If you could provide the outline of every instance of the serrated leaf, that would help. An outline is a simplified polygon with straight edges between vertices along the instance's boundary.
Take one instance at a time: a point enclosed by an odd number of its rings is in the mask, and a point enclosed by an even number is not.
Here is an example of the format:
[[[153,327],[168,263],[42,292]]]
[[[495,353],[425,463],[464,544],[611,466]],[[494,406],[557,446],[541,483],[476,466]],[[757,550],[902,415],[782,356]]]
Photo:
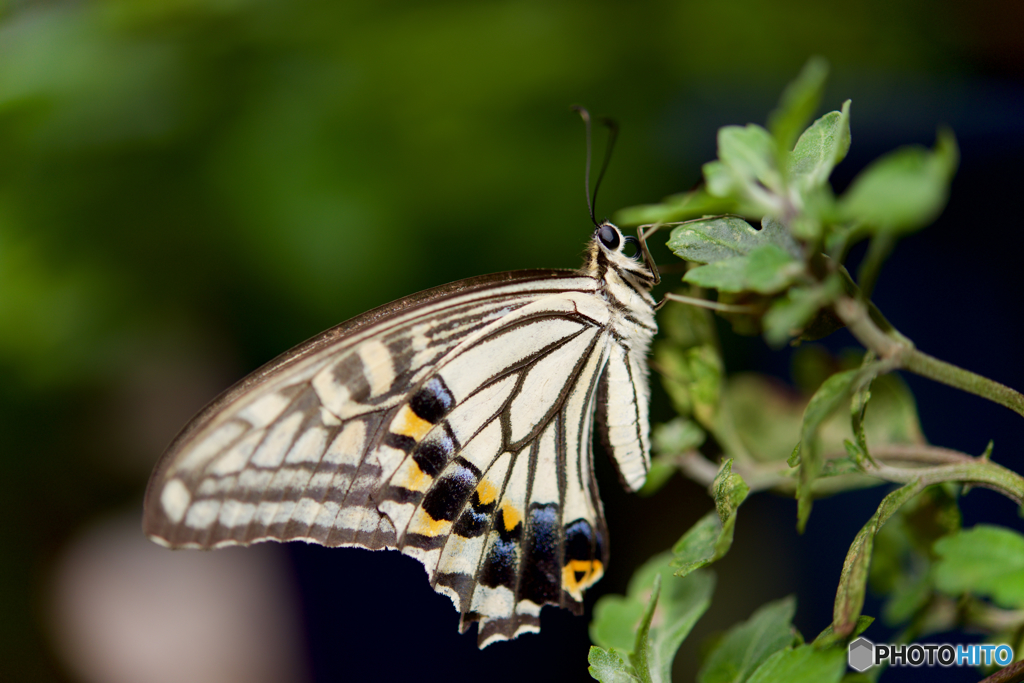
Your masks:
[[[795,599],[792,596],[767,604],[760,608],[746,621],[731,628],[708,655],[697,677],[698,683],[742,683],[748,680],[752,673],[774,653],[787,647],[794,643],[795,638],[791,623],[795,610]]]
[[[768,127],[777,142],[778,150],[784,154],[793,148],[793,143],[812,116],[820,103],[824,87],[828,74],[828,63],[820,57],[812,57],[804,66],[798,76],[785,87],[778,106],[768,117]]]
[[[775,244],[766,244],[755,248],[746,256],[730,258],[694,268],[686,273],[684,280],[705,288],[734,293],[748,291],[764,294],[773,294],[783,290],[801,278],[805,273],[804,265]]]
[[[912,232],[930,223],[939,215],[946,204],[950,182],[959,162],[959,154],[956,142],[951,132],[942,129],[938,135],[935,147],[931,150],[916,146],[903,147],[875,161],[857,176],[838,204],[844,220],[861,223],[869,230],[902,233]]]
[[[956,596],[967,593],[990,597],[999,605],[1010,608],[1024,607],[1024,536],[1013,530],[1001,527],[982,524],[955,534],[941,538],[934,545],[934,551],[939,557],[934,567],[934,578],[936,586],[947,595]]]
[[[667,245],[679,258],[695,263],[707,264],[745,256],[758,249],[772,245],[795,261],[801,259],[801,248],[781,222],[771,217],[764,217],[760,231],[746,221],[736,216],[720,216],[701,220],[691,221],[672,230]]]
[[[615,652],[607,650],[597,646],[592,646],[589,651],[588,660],[590,666],[588,670],[591,676],[602,683],[640,683],[640,679],[635,674],[634,670],[622,656]]]
[[[713,493],[716,507],[715,511],[707,513],[677,541],[672,550],[673,558],[670,566],[677,568],[675,575],[682,577],[723,557],[731,546],[736,520],[736,511],[749,493],[749,488],[740,476],[731,472],[732,460],[727,460],[718,474],[713,485]]]
[[[691,191],[666,197],[661,203],[632,206],[622,209],[614,214],[614,222],[620,226],[629,226],[660,223],[669,223],[687,220],[707,215],[731,213],[737,209],[736,203],[729,199],[713,196],[703,187]]]
[[[816,188],[824,187],[834,167],[844,159],[848,151],[851,140],[849,122],[850,101],[846,100],[841,111],[829,112],[814,122],[800,137],[789,156],[788,163],[790,185],[798,189],[803,195]]]
[[[923,490],[925,486],[918,481],[914,481],[890,493],[883,499],[875,513],[856,536],[847,554],[842,571],[835,601],[832,627],[836,635],[841,637],[850,634],[856,626],[862,611],[875,535],[890,517],[903,505]]]
[[[667,245],[676,255],[685,260],[704,264],[744,255],[762,244],[760,233],[746,221],[736,216],[723,216],[714,218],[690,222],[676,227],[671,232]]]
[[[838,648],[822,650],[809,645],[802,645],[795,648],[778,651],[766,660],[753,674],[749,679],[749,683],[838,683],[846,672],[847,657],[846,652]]]
[[[785,296],[774,302],[765,315],[762,322],[766,341],[774,347],[778,347],[791,337],[799,335],[812,321],[815,315],[823,308],[829,305],[843,293],[841,280],[836,276],[830,276],[823,283],[809,287],[791,287]]]

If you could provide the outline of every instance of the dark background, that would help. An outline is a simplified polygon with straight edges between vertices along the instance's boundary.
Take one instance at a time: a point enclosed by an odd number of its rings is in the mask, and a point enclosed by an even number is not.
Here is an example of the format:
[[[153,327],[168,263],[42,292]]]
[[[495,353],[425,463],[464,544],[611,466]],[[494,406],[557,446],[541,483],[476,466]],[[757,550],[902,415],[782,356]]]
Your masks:
[[[583,132],[569,105],[581,103],[621,121],[621,141],[597,206],[600,215],[687,189],[698,180],[720,125],[764,122],[782,87],[814,53],[829,59],[833,73],[821,111],[852,98],[852,151],[832,177],[838,191],[870,160],[904,143],[932,144],[939,123],[953,127],[963,154],[948,208],[936,224],[902,242],[883,272],[874,298],[887,316],[925,352],[1023,389],[1021,199],[1024,132],[1024,6],[1010,2],[936,3],[875,0],[842,6],[808,1],[636,2],[335,2],[324,0],[109,0],[105,2],[0,1],[0,678],[6,680],[122,680],[91,660],[104,650],[82,644],[82,633],[104,638],[98,607],[74,611],[75,600],[98,595],[89,580],[106,581],[113,597],[134,586],[121,614],[140,634],[163,613],[145,601],[165,590],[159,567],[175,555],[146,545],[137,530],[147,473],[177,428],[220,390],[291,345],[366,309],[421,289],[476,274],[527,267],[575,267],[591,229],[583,197]],[[266,680],[586,680],[587,620],[547,608],[543,633],[477,652],[474,637],[456,633],[457,616],[447,599],[430,592],[420,565],[397,554],[297,546],[240,556],[254,565],[273,555],[285,567],[262,587],[296,599],[282,608],[296,641],[282,674],[266,669]],[[797,593],[797,625],[809,639],[831,621],[831,603],[846,547],[885,492],[880,488],[817,502],[806,535],[796,536],[794,502],[760,494],[743,506],[733,551],[719,566],[715,603],[676,662],[679,681],[693,678],[698,638],[746,617],[764,601]],[[651,500],[627,496],[599,454],[599,473],[612,539],[612,567],[587,600],[623,590],[635,566],[669,545],[711,505],[699,487],[678,478]],[[977,454],[994,438],[996,460],[1019,471],[1024,467],[1024,431],[1019,416],[976,398],[909,376],[930,442]],[[750,339],[730,344],[729,370],[760,370],[788,380],[788,357]],[[963,500],[966,524],[992,520],[1022,529],[1013,504],[988,491],[974,491]],[[975,670],[891,671],[882,680],[978,680]],[[94,539],[107,532],[151,559],[149,575]],[[81,552],[102,579],[79,580]],[[126,652],[145,663],[144,648],[109,637]],[[655,420],[669,417],[665,396],[656,389]],[[842,332],[827,342],[835,351],[854,342]],[[878,624],[865,635],[882,643],[891,632]],[[187,680],[165,667],[163,680]]]

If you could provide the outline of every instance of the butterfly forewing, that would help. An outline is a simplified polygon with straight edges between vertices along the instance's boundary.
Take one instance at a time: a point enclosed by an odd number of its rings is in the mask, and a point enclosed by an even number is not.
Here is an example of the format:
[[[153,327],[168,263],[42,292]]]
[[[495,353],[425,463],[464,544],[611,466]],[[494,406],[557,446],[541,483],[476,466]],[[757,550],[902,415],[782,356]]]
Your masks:
[[[212,547],[272,540],[303,540],[334,546],[398,549],[423,563],[434,589],[449,596],[462,613],[461,630],[478,621],[480,646],[539,629],[539,612],[546,603],[581,611],[582,593],[602,575],[607,561],[607,534],[592,464],[591,433],[595,410],[624,484],[633,490],[641,485],[648,466],[646,351],[655,323],[647,289],[604,277],[610,265],[594,238],[588,267],[581,271],[527,271],[475,278],[418,294],[362,315],[288,352],[227,391],[188,424],[159,463],[147,493],[145,530],[156,541],[172,547]],[[645,301],[637,313],[617,302],[635,294]]]

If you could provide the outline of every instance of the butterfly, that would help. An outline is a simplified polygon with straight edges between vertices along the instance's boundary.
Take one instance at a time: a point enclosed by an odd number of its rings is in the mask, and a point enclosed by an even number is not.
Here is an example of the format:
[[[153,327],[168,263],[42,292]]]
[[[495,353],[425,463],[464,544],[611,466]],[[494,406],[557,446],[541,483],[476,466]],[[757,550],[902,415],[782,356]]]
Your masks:
[[[215,399],[183,428],[156,466],[145,495],[144,530],[151,539],[168,547],[212,548],[274,540],[398,550],[422,562],[434,590],[450,597],[461,614],[460,632],[477,622],[479,647],[539,630],[540,608],[551,603],[581,614],[583,593],[601,577],[608,562],[608,534],[593,468],[592,433],[599,434],[627,490],[640,489],[650,467],[647,352],[657,327],[651,289],[660,279],[643,237],[625,237],[616,225],[597,222],[581,270],[525,270],[475,277],[421,292],[370,311],[310,339],[263,366]]]

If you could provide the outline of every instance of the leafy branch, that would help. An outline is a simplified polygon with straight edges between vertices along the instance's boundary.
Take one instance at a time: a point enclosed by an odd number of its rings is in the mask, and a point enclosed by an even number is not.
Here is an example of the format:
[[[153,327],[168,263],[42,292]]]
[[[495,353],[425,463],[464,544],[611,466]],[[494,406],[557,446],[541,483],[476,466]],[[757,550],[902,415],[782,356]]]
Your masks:
[[[655,457],[643,494],[652,494],[676,471],[707,487],[716,507],[682,535],[669,554],[660,555],[638,572],[627,596],[604,596],[595,609],[591,674],[603,681],[666,681],[675,649],[710,603],[710,565],[727,554],[738,528],[738,508],[751,493],[768,490],[797,498],[797,528],[804,530],[815,498],[865,486],[894,485],[851,543],[839,577],[832,622],[809,644],[790,624],[795,604],[789,599],[764,606],[746,622],[731,629],[707,652],[699,682],[839,681],[845,669],[845,644],[871,625],[873,618],[861,614],[868,588],[888,596],[881,617],[901,630],[899,643],[957,627],[980,630],[1017,648],[1024,647],[1024,536],[995,526],[962,530],[957,498],[973,488],[987,488],[1024,505],[1024,477],[991,460],[992,446],[976,456],[928,444],[921,432],[912,395],[895,371],[907,371],[991,400],[1024,416],[1024,394],[925,353],[890,323],[870,298],[883,263],[902,237],[927,226],[942,212],[960,156],[952,132],[940,128],[933,148],[904,147],[885,155],[860,172],[842,195],[833,193],[828,176],[849,150],[851,101],[811,122],[822,96],[828,67],[813,59],[784,93],[766,125],[725,126],[718,133],[718,158],[703,166],[704,185],[658,203],[621,210],[616,217],[620,224],[637,225],[648,235],[669,228],[668,247],[688,265],[681,290],[666,295],[652,364],[679,416],[653,430]],[[858,359],[836,360],[809,344],[797,353],[793,372],[806,392],[801,400],[761,376],[727,375],[712,314],[726,319],[737,334],[761,334],[771,348],[814,341],[845,327],[864,348]],[[701,581],[700,601],[689,603],[684,626],[665,639],[666,614],[683,614],[669,595]],[[855,276],[843,264],[852,246],[867,239],[867,249]],[[1009,668],[991,680],[1017,680]]]

